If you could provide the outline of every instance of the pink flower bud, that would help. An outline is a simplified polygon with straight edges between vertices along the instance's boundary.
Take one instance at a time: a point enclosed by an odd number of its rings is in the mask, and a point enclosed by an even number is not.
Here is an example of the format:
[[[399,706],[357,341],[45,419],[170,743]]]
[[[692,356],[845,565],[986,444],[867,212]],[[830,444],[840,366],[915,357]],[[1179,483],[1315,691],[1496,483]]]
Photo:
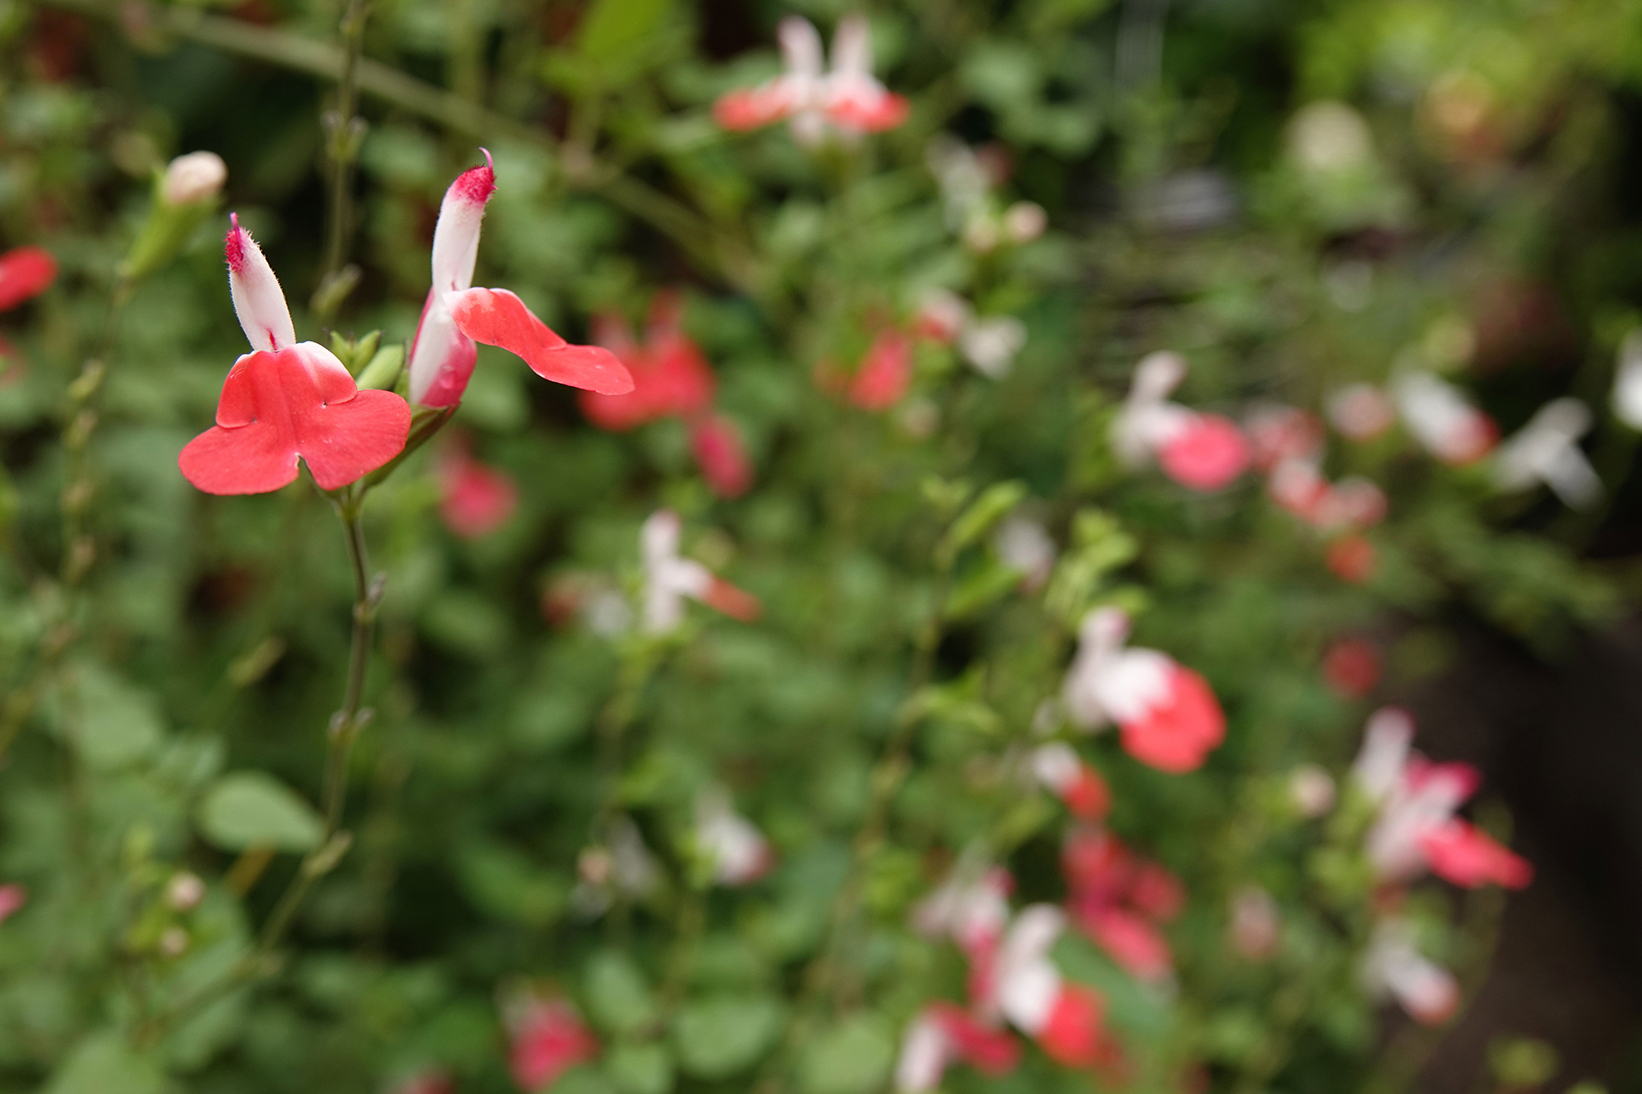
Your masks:
[[[231,296],[237,317],[253,349],[280,351],[295,344],[294,326],[282,290],[269,264],[249,232],[240,226],[236,214],[231,214],[231,228],[225,240],[225,253],[229,269]]]

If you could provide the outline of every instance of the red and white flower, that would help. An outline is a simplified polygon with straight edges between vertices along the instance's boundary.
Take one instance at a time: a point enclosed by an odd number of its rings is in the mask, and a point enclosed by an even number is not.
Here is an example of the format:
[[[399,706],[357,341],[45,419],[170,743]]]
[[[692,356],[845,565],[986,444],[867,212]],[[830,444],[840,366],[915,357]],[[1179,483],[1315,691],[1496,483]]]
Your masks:
[[[1375,998],[1392,998],[1415,1020],[1427,1025],[1438,1025],[1448,1020],[1457,1009],[1460,1001],[1459,985],[1452,973],[1421,955],[1416,945],[1411,925],[1399,917],[1388,917],[1377,924],[1362,963],[1361,974],[1365,985]]]
[[[1031,769],[1036,779],[1059,798],[1074,816],[1087,821],[1103,819],[1110,808],[1111,794],[1105,781],[1093,767],[1081,758],[1071,746],[1063,742],[1051,742],[1033,748],[1030,758]]]
[[[994,1011],[1035,1041],[1055,1061],[1069,1067],[1091,1067],[1110,1061],[1114,1052],[1104,1027],[1105,1001],[1093,989],[1066,979],[1050,959],[1049,952],[1065,927],[1065,914],[1052,905],[1038,904],[1023,908],[1015,917],[998,951],[993,995],[981,1001],[983,1012]]]
[[[949,290],[936,288],[924,293],[914,325],[915,333],[941,344],[956,344],[960,355],[979,372],[991,379],[1001,379],[1012,370],[1015,358],[1026,343],[1028,334],[1025,324],[1013,315],[977,317],[968,301]]]
[[[1524,490],[1542,483],[1572,508],[1588,508],[1600,501],[1603,493],[1602,481],[1580,447],[1578,441],[1593,426],[1593,416],[1586,404],[1576,398],[1563,397],[1546,404],[1517,432],[1503,442],[1495,452],[1493,466],[1496,480],[1504,490]]]
[[[509,1063],[514,1082],[527,1094],[538,1094],[551,1088],[564,1073],[576,1065],[594,1059],[599,1051],[598,1041],[570,1002],[561,998],[543,998],[532,996],[512,1002],[506,1016],[510,1042]]]
[[[258,246],[234,216],[225,244],[232,300],[241,326],[254,349],[237,360],[224,382],[216,414],[216,425],[187,444],[177,459],[183,476],[196,487],[211,494],[254,494],[276,490],[295,480],[301,458],[322,490],[334,490],[359,479],[390,461],[404,449],[412,415],[404,400],[389,392],[358,389],[352,376],[331,351],[315,342],[296,343],[293,323],[279,284]]]
[[[1225,738],[1225,718],[1218,702],[1204,678],[1157,650],[1124,647],[1130,621],[1123,611],[1110,607],[1093,610],[1080,625],[1080,646],[1064,681],[1063,702],[1074,724],[1091,731],[1114,721],[1120,728],[1122,746],[1137,760],[1172,774],[1195,770]]]
[[[521,357],[534,372],[550,381],[610,395],[633,390],[633,379],[617,357],[602,347],[570,345],[535,316],[516,295],[505,289],[472,288],[482,219],[488,202],[495,189],[494,171],[487,151],[485,165],[465,171],[449,186],[442,203],[432,248],[432,283],[409,355],[408,372],[411,401],[421,406],[448,407],[459,404],[477,359],[476,341],[499,347]]]
[[[1324,445],[1323,425],[1314,414],[1292,406],[1273,404],[1257,407],[1247,416],[1246,424],[1252,466],[1260,472],[1269,472],[1285,461],[1294,460],[1313,462],[1321,458]]]
[[[913,911],[913,924],[923,934],[933,937],[949,937],[975,966],[990,966],[1010,918],[1009,897],[1015,885],[1007,869],[978,862],[961,862],[938,888],[918,904]]]
[[[717,790],[703,793],[697,802],[695,825],[696,846],[712,865],[714,880],[720,884],[734,887],[749,884],[764,876],[776,864],[773,848],[757,827],[734,810],[727,795]]]
[[[1014,514],[1001,523],[992,540],[993,548],[1002,564],[1022,575],[1022,588],[1028,592],[1034,592],[1047,584],[1052,574],[1057,555],[1055,542],[1041,523],[1028,517]]]
[[[1476,462],[1492,450],[1498,438],[1498,429],[1492,419],[1469,402],[1459,389],[1427,371],[1411,371],[1398,376],[1393,383],[1393,394],[1404,425],[1423,448],[1440,461],[1457,466]]]
[[[643,629],[650,634],[665,634],[677,629],[683,622],[683,599],[694,599],[734,618],[748,621],[757,617],[761,609],[757,598],[720,579],[701,563],[678,555],[682,528],[680,518],[671,510],[659,510],[647,519],[641,531],[641,544],[645,574],[643,617]]]
[[[1405,710],[1384,707],[1370,718],[1352,774],[1359,789],[1380,807],[1377,817],[1366,838],[1366,852],[1378,875],[1387,883],[1402,884],[1429,870],[1455,885],[1470,888],[1493,884],[1508,888],[1524,888],[1534,873],[1529,863],[1454,813],[1480,786],[1480,773],[1464,763],[1433,763],[1410,748],[1415,725]]]
[[[1172,952],[1160,926],[1178,915],[1184,903],[1184,891],[1178,879],[1161,865],[1141,859],[1108,832],[1098,827],[1079,827],[1068,834],[1062,849],[1062,869],[1068,885],[1067,912],[1080,929],[1124,968],[1139,979],[1158,982],[1172,973]]]
[[[732,90],[717,101],[713,111],[720,125],[729,130],[749,130],[790,119],[795,138],[807,145],[817,144],[830,129],[847,136],[893,129],[904,122],[910,109],[906,98],[888,91],[872,74],[870,26],[864,17],[853,13],[840,20],[834,34],[831,71],[823,71],[823,48],[819,32],[809,21],[794,15],[783,20],[777,31],[786,71],[756,88]]]
[[[1184,379],[1187,367],[1183,356],[1169,351],[1157,351],[1142,359],[1136,367],[1127,399],[1113,422],[1112,443],[1120,459],[1134,467],[1155,460],[1172,479],[1196,491],[1214,491],[1229,485],[1247,468],[1250,458],[1249,444],[1236,424],[1220,415],[1195,412],[1167,398]]]
[[[895,1090],[901,1094],[921,1094],[938,1088],[947,1067],[956,1062],[967,1063],[986,1075],[997,1076],[1011,1072],[1019,1061],[1020,1047],[1009,1031],[988,1023],[953,1003],[937,1001],[926,1006],[908,1027],[904,1035],[895,1071]]]
[[[911,385],[913,373],[913,342],[908,334],[896,328],[886,327],[875,336],[846,390],[847,398],[853,404],[868,411],[883,411],[892,408],[905,396]]]

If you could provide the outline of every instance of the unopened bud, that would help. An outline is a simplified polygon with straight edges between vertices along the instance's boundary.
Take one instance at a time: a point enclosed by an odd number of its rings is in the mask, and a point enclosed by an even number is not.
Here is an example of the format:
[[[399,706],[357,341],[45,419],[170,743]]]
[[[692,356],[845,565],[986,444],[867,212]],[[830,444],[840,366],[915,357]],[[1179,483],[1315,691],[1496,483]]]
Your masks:
[[[1312,818],[1321,816],[1333,808],[1336,796],[1335,782],[1326,770],[1314,764],[1304,764],[1295,768],[1290,775],[1288,789],[1292,801],[1302,815]]]
[[[188,911],[198,906],[203,898],[205,890],[204,882],[195,874],[184,871],[176,874],[169,881],[166,888],[166,902],[176,911]]]
[[[180,156],[172,160],[165,171],[160,190],[162,201],[173,206],[203,202],[216,197],[221,192],[227,176],[227,169],[223,159],[214,152],[200,151]]]
[[[1041,205],[1030,201],[1022,201],[1009,206],[1004,215],[1004,226],[1009,238],[1016,243],[1025,243],[1040,237],[1047,228],[1047,213]]]
[[[178,957],[188,949],[190,941],[188,933],[182,928],[174,926],[165,930],[161,935],[158,941],[158,947],[161,953],[168,957]]]

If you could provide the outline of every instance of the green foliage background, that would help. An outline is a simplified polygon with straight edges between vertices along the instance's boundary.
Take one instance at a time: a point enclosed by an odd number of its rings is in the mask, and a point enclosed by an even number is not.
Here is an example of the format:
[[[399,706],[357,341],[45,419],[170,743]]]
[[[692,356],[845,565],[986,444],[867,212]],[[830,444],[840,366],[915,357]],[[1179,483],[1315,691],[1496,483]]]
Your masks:
[[[1230,715],[1229,739],[1201,773],[1168,777],[1129,760],[1109,735],[1079,744],[1114,786],[1113,831],[1182,875],[1192,898],[1172,933],[1181,975],[1172,994],[1138,986],[1082,941],[1062,943],[1061,966],[1104,991],[1138,1089],[1331,1091],[1403,1086],[1428,1044],[1414,1037],[1377,1054],[1378,1011],[1356,982],[1370,884],[1351,808],[1322,825],[1294,816],[1281,787],[1297,762],[1344,768],[1366,710],[1329,692],[1316,669],[1325,642],[1396,614],[1388,692],[1443,669],[1453,615],[1472,612],[1552,655],[1569,630],[1615,614],[1634,567],[1584,557],[1599,531],[1622,542],[1635,435],[1604,420],[1590,449],[1618,504],[1606,519],[1495,491],[1483,469],[1442,469],[1398,436],[1330,453],[1330,474],[1370,474],[1393,498],[1372,582],[1346,586],[1254,480],[1205,498],[1115,464],[1106,431],[1135,359],[1166,346],[1191,359],[1186,402],[1229,411],[1263,398],[1312,406],[1347,380],[1382,381],[1401,354],[1445,365],[1456,325],[1477,347],[1463,381],[1508,431],[1566,391],[1602,407],[1642,275],[1630,142],[1642,56],[1642,7],[1630,0],[1287,0],[931,2],[871,6],[879,74],[915,104],[907,127],[854,145],[803,150],[782,127],[730,136],[710,120],[714,96],[774,73],[774,4],[690,6],[675,0],[378,0],[369,11],[351,253],[364,275],[329,327],[400,343],[415,329],[438,195],[484,143],[498,167],[476,282],[510,287],[572,338],[601,310],[639,320],[657,288],[684,286],[687,316],[758,470],[747,497],[717,501],[699,478],[677,422],[609,435],[502,352],[485,349],[456,425],[521,487],[518,513],[496,534],[468,543],[444,529],[427,452],[369,496],[371,563],[388,575],[346,819],[354,844],[303,906],[289,938],[245,973],[246,950],[317,836],[321,764],[348,648],[350,576],[331,506],[305,481],[270,497],[207,498],[180,479],[175,453],[209,422],[223,373],[241,351],[218,252],[223,216],[206,217],[104,335],[117,272],[151,206],[150,175],[175,153],[210,147],[230,164],[226,200],[263,243],[307,338],[326,225],[321,112],[333,92],[339,7],[319,0],[156,5],[0,2],[0,242],[47,246],[63,266],[53,290],[0,322],[26,361],[0,389],[5,565],[1,570],[0,880],[26,883],[31,903],[0,929],[0,1089],[129,1094],[376,1089],[425,1065],[449,1069],[465,1091],[510,1090],[497,998],[525,983],[571,995],[605,1042],[600,1061],[561,1080],[564,1091],[775,1090],[857,1094],[884,1088],[901,1026],[930,998],[962,998],[959,955],[907,928],[907,912],[972,845],[1010,861],[1024,900],[1058,899],[1059,805],[1009,776],[1040,701],[1056,693],[1082,609],[1111,601],[1137,609],[1137,639],[1205,673]],[[1031,337],[1007,379],[990,381],[939,348],[920,348],[912,405],[937,428],[840,406],[815,390],[816,362],[858,360],[876,322],[908,316],[931,284],[1026,321]],[[570,576],[637,593],[639,523],[662,504],[684,515],[687,550],[764,602],[750,626],[696,609],[674,639],[611,638],[543,617],[543,595]],[[977,256],[951,232],[924,149],[941,130],[1007,145],[1014,172],[998,201],[1037,200],[1052,224],[1041,240]],[[979,528],[967,543],[947,538],[972,499],[1012,482],[1063,549],[1047,593],[1021,594]],[[697,793],[721,785],[775,843],[779,868],[747,891],[708,887],[690,832]],[[634,817],[667,877],[653,897],[589,918],[574,901],[578,861],[615,812]],[[1308,172],[1287,135],[1296,108],[1323,98],[1353,102],[1372,128],[1372,154],[1346,172]],[[1276,895],[1290,929],[1271,964],[1239,963],[1223,945],[1228,896],[1251,879]],[[1435,890],[1414,900],[1431,954],[1477,972],[1492,906],[1475,900],[1458,926]],[[952,1070],[950,1089],[1074,1090],[1103,1082],[1034,1057],[1006,1080]],[[1488,88],[1482,135],[1447,136],[1431,118],[1457,73]],[[1177,197],[1194,180],[1232,203],[1228,217],[1186,224]],[[179,913],[164,895],[178,870],[207,879],[204,903]],[[843,8],[817,0],[793,5],[827,28]],[[107,368],[99,390],[71,387],[93,357]]]

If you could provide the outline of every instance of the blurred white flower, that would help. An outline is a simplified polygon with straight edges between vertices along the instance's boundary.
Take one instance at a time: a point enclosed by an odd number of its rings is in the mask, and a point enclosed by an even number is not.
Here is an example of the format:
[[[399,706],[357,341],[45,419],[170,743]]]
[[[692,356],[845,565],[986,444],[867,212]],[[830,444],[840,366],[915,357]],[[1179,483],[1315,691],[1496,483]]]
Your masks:
[[[226,181],[227,169],[223,160],[215,152],[199,151],[177,157],[169,163],[163,177],[160,190],[162,200],[169,205],[184,205],[211,199],[219,194]]]
[[[1524,427],[1501,444],[1494,457],[1495,480],[1506,490],[1523,490],[1542,482],[1566,504],[1574,508],[1589,508],[1601,499],[1604,485],[1577,442],[1593,425],[1593,416],[1588,407],[1577,398],[1563,397],[1544,405]]]

